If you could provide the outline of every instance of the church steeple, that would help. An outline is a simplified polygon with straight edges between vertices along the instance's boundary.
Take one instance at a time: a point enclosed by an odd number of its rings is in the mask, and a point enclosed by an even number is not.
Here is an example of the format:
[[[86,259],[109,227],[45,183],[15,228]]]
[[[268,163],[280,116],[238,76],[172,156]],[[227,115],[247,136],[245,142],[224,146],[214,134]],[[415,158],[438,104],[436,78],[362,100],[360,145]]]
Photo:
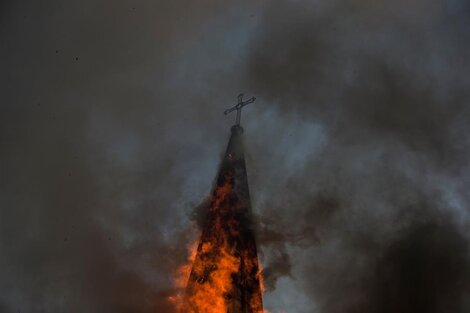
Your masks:
[[[231,128],[231,135],[220,167],[212,194],[209,208],[186,290],[187,304],[184,313],[263,313],[261,275],[257,255],[257,250],[251,222],[251,206],[243,145],[243,128],[239,125],[240,119],[238,116],[236,124]],[[239,111],[245,105],[254,101],[254,97],[244,104],[239,95],[239,104],[234,108]]]

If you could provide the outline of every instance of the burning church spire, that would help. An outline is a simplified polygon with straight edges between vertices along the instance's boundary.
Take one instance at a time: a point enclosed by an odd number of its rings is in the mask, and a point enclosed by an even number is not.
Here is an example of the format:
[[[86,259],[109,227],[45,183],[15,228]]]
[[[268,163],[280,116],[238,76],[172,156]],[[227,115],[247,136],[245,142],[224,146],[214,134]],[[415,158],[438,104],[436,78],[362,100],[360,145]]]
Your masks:
[[[257,256],[257,249],[251,226],[251,207],[243,147],[243,129],[240,125],[241,115],[241,109],[248,104],[255,101],[254,97],[244,102],[242,100],[243,94],[239,94],[238,99],[238,104],[223,113],[227,113],[237,110],[236,124],[231,128],[231,134],[225,154],[211,195],[210,204],[190,273],[186,289],[185,300],[182,311],[186,313],[263,313],[262,296],[262,278]]]

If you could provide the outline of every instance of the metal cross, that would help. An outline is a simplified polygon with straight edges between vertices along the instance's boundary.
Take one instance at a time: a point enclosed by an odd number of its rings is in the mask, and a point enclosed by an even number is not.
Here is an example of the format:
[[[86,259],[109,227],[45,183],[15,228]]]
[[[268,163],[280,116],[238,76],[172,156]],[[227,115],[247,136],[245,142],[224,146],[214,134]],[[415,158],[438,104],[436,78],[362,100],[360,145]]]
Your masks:
[[[226,115],[229,113],[233,112],[231,111],[237,110],[236,120],[236,124],[234,124],[238,126],[240,125],[241,117],[241,109],[245,106],[249,104],[254,102],[256,99],[257,98],[253,97],[244,102],[242,101],[243,95],[243,93],[242,93],[238,95],[238,104],[231,108],[226,110],[224,113]]]

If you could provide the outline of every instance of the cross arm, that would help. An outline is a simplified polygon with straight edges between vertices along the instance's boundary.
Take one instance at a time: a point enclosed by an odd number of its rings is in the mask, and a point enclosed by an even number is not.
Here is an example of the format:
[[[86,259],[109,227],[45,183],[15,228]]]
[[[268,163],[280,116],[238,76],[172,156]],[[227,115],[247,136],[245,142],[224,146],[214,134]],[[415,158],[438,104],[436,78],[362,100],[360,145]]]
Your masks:
[[[226,115],[235,110],[237,110],[237,106],[235,106],[231,108],[224,111],[225,116]]]
[[[246,105],[254,102],[256,99],[257,98],[253,97],[247,100],[248,101],[243,102],[243,105]]]

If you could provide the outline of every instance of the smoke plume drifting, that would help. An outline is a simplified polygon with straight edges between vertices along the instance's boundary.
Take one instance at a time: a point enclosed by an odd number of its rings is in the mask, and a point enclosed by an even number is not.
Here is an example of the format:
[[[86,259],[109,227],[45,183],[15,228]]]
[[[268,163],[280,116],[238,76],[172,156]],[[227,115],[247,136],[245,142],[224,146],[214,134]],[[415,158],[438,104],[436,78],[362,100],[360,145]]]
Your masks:
[[[469,312],[470,308],[469,124],[470,6],[463,0],[362,1],[143,1],[3,1],[0,5],[0,66],[1,70],[0,157],[0,312],[153,312],[172,313],[167,299],[173,289],[173,272],[185,261],[187,245],[197,237],[197,208],[209,193],[233,122],[221,113],[233,105],[239,92],[257,96],[258,100],[244,111],[245,150],[253,209],[257,216],[257,237],[266,278],[265,307],[272,312],[307,313]]]

